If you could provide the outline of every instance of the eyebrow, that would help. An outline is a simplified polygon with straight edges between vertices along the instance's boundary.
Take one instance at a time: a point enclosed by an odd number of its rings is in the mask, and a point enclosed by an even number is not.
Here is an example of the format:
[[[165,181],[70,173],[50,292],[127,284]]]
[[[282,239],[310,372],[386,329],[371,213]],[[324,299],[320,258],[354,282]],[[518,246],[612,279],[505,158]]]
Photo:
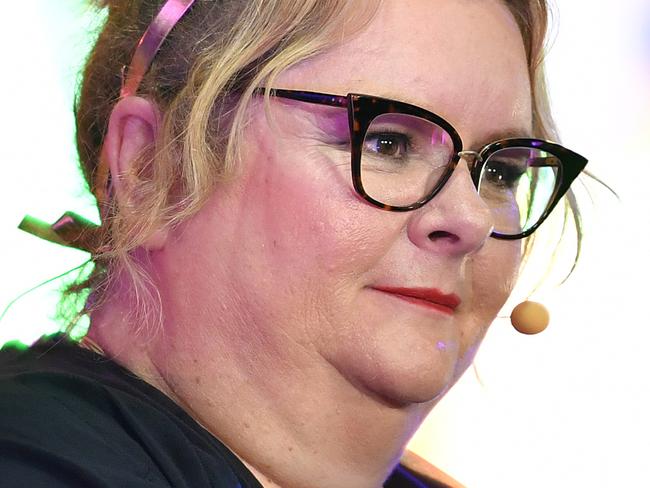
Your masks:
[[[515,138],[535,138],[531,130],[523,128],[509,128],[505,129],[498,129],[488,133],[488,135],[481,138],[469,147],[463,147],[463,150],[469,150],[478,152],[488,145],[499,140]],[[423,109],[435,114],[447,121],[455,128],[455,127],[448,117],[441,114],[430,108],[424,103],[416,101],[406,101],[400,93],[389,90],[382,92],[381,97],[391,100],[401,101]],[[462,141],[465,141],[462,134],[459,132]]]
[[[505,139],[518,138],[533,138],[532,132],[527,129],[518,129],[510,128],[512,129],[498,130],[491,132],[486,136],[481,138],[470,147],[469,150],[479,152],[486,146],[494,142]]]

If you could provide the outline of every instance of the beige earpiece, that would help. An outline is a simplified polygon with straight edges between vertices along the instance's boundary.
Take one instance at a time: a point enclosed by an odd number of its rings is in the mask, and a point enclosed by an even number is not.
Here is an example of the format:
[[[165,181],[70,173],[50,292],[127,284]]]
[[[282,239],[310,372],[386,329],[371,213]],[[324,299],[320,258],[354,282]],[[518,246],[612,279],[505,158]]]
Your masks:
[[[546,329],[550,320],[550,316],[548,310],[542,304],[531,301],[524,301],[516,306],[513,310],[510,317],[511,323],[516,330],[524,334],[531,335],[539,333]]]

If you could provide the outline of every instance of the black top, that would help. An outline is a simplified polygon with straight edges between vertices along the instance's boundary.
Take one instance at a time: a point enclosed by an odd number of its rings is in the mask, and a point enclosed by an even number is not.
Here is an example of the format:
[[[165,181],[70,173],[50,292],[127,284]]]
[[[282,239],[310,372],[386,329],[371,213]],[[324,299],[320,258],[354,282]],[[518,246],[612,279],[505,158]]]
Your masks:
[[[56,335],[25,350],[10,346],[0,351],[0,485],[4,488],[72,488],[159,487],[192,488],[261,488],[261,484],[230,450],[161,392],[111,360],[79,347],[63,335]],[[416,488],[430,486],[421,482],[399,465],[384,486],[391,488]]]

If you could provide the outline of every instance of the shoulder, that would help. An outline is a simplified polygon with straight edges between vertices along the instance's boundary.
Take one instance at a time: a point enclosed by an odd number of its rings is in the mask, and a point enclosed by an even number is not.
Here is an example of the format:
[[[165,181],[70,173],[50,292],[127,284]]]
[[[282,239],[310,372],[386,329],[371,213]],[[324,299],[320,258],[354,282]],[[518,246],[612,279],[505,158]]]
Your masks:
[[[25,351],[0,351],[0,471],[3,475],[3,487],[82,487],[86,488],[123,486],[136,487],[209,487],[257,486],[239,482],[237,461],[231,453],[160,392],[114,363],[68,343],[46,348],[38,347]]]
[[[143,451],[124,428],[119,419],[119,409],[115,404],[117,398],[98,381],[85,377],[73,368],[68,371],[61,365],[54,367],[46,361],[39,365],[37,356],[26,351],[22,354],[14,354],[10,361],[2,362],[0,368],[0,470],[3,474],[3,486],[93,487],[116,486],[166,486]]]

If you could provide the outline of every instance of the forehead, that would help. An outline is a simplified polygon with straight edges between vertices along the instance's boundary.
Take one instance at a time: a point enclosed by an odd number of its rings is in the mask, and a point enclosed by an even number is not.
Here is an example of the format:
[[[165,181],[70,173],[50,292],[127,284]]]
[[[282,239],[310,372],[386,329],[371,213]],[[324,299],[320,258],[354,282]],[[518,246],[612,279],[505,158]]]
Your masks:
[[[441,115],[455,126],[467,143],[486,134],[505,129],[530,130],[531,120],[530,84],[523,43],[517,24],[507,7],[498,0],[384,0],[370,24],[353,38],[311,59],[304,61],[286,72],[279,78],[276,86],[341,94],[352,92],[392,98],[415,104]]]

